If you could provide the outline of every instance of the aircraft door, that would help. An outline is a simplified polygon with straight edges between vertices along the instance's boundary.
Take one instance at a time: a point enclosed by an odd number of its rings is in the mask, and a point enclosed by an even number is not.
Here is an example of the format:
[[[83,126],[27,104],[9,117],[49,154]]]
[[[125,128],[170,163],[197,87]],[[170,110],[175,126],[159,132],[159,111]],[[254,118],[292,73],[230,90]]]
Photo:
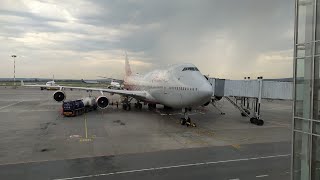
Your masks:
[[[165,86],[163,86],[163,90],[164,94],[168,94],[168,88]]]

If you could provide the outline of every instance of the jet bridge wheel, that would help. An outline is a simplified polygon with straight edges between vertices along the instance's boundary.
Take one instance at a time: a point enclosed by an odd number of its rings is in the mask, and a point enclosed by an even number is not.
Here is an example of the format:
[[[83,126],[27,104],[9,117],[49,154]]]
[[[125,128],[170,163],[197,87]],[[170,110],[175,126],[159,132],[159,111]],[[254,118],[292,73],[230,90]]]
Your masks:
[[[250,117],[250,122],[253,124],[255,124],[259,126],[261,126],[265,123],[264,122],[262,119],[258,119],[254,117],[252,117],[251,119]]]

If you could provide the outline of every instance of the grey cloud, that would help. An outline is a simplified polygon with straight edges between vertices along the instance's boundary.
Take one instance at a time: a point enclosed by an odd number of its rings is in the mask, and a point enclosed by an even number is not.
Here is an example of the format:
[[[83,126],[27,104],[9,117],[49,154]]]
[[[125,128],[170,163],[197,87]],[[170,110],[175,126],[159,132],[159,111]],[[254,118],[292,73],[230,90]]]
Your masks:
[[[217,70],[233,73],[235,71],[251,71],[249,66],[258,63],[257,58],[260,54],[291,49],[293,45],[293,38],[283,35],[289,30],[293,28],[294,2],[289,0],[280,1],[276,0],[236,0],[222,1],[214,0],[188,1],[183,0],[171,1],[167,0],[161,1],[142,0],[114,1],[97,0],[92,2],[98,6],[100,11],[95,14],[85,15],[80,14],[76,17],[78,23],[101,27],[120,29],[127,25],[134,25],[137,29],[127,29],[128,35],[119,36],[114,42],[107,39],[92,39],[90,29],[73,29],[54,26],[48,22],[65,22],[58,18],[46,18],[27,12],[8,11],[1,10],[0,14],[28,17],[30,21],[22,23],[17,23],[1,24],[0,35],[5,36],[17,36],[30,31],[41,32],[69,32],[84,35],[86,38],[77,38],[69,40],[55,46],[47,46],[48,50],[52,49],[59,50],[67,49],[76,52],[104,51],[125,50],[135,53],[143,52],[140,59],[160,66],[171,63],[188,61],[200,66],[208,73],[215,74],[217,68],[205,68],[209,66],[221,68]],[[237,55],[222,54],[223,48],[231,48]],[[108,33],[101,32],[102,37]],[[153,24],[157,25],[153,28],[149,28]]]

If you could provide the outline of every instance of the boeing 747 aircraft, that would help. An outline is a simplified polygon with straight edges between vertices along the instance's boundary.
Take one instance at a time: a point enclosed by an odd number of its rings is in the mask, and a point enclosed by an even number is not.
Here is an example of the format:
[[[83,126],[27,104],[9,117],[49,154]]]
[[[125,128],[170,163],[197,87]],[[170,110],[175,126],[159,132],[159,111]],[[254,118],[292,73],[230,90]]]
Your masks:
[[[142,108],[141,102],[148,103],[148,108],[155,108],[157,104],[161,104],[166,107],[175,108],[181,108],[184,116],[181,120],[182,125],[191,123],[188,113],[192,108],[204,105],[208,105],[211,101],[213,94],[212,86],[200,72],[197,67],[192,64],[179,64],[173,65],[165,69],[152,71],[144,75],[133,75],[132,73],[127,55],[125,56],[125,62],[124,90],[82,87],[62,86],[55,86],[60,89],[53,94],[53,98],[58,102],[64,101],[66,97],[64,90],[67,89],[76,89],[88,91],[98,91],[102,94],[97,99],[97,104],[99,108],[103,109],[107,107],[109,103],[108,98],[103,93],[119,94],[128,98],[123,104],[123,108],[127,110],[131,109],[130,102],[133,98],[137,100],[135,107]],[[21,82],[23,86],[32,87],[47,87],[42,85],[25,85]]]

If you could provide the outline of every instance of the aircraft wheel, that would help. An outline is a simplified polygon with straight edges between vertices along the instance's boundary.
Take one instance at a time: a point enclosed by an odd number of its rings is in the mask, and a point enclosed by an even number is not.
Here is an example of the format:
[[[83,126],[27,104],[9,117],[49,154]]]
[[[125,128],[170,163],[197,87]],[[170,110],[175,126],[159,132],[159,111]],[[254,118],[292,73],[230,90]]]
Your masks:
[[[123,104],[122,106],[124,110],[127,110],[127,104]]]
[[[189,117],[186,121],[187,128],[188,126],[192,126],[191,121],[191,119]]]
[[[139,102],[138,107],[141,111],[142,107],[142,104],[140,103]]]
[[[148,104],[148,109],[151,110],[156,109],[156,104]]]
[[[181,125],[185,125],[187,121],[186,120],[185,118],[181,118],[180,123]]]

